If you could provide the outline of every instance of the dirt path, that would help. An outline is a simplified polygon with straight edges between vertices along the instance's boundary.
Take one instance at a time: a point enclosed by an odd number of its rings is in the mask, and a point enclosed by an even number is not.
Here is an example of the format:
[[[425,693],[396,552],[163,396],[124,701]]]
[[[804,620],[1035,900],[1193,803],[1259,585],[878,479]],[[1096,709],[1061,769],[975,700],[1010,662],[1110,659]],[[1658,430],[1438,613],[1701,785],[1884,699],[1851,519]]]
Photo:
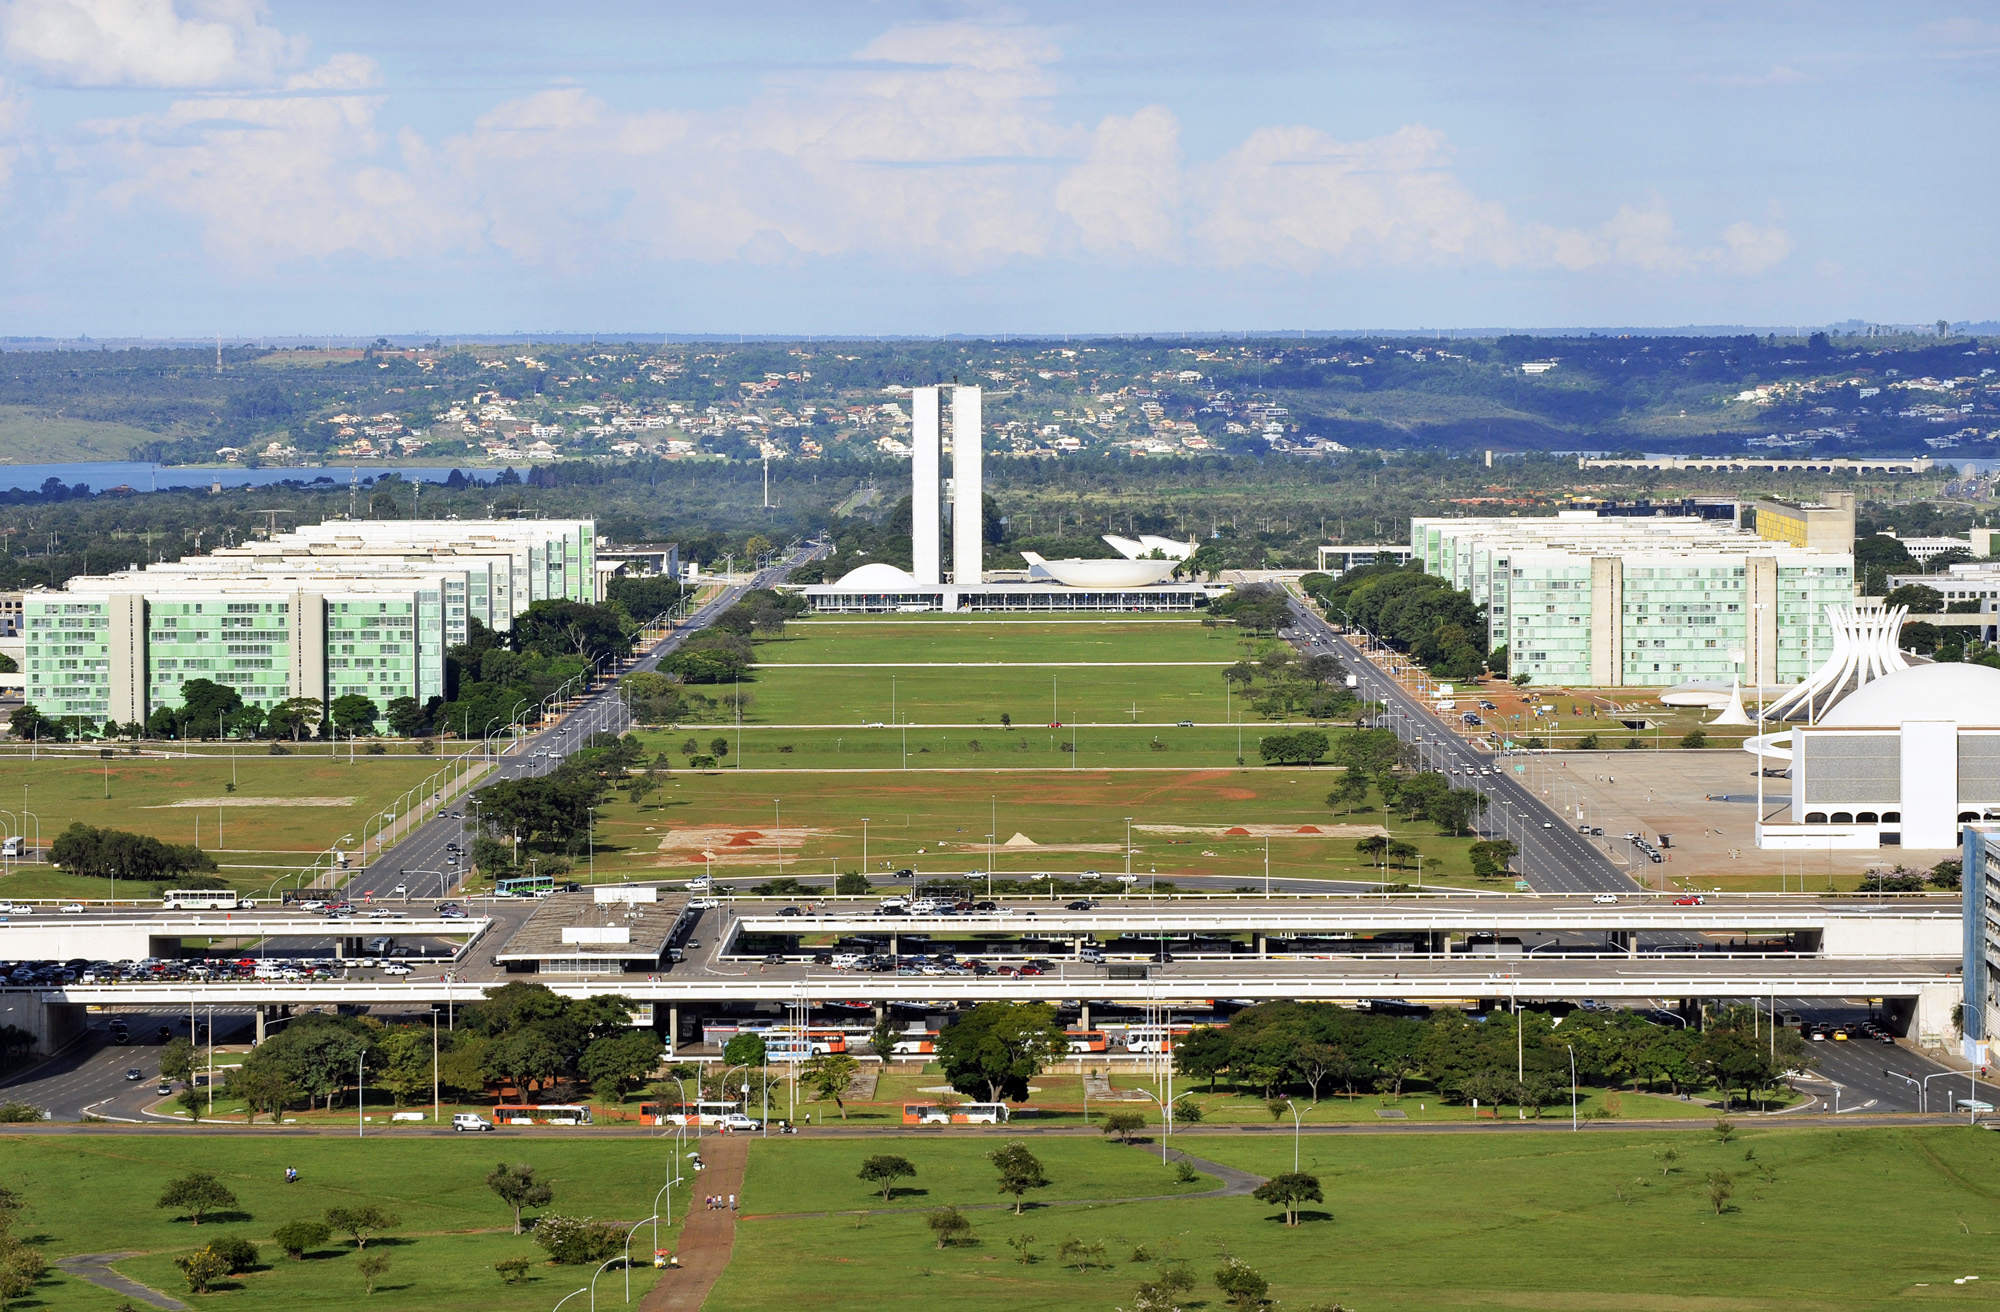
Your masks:
[[[680,1268],[664,1270],[640,1306],[642,1312],[696,1312],[726,1268],[732,1253],[736,1216],[726,1209],[708,1210],[701,1200],[710,1195],[742,1195],[750,1136],[703,1138],[700,1146],[705,1169],[693,1176],[692,1195],[694,1210],[688,1214],[677,1252]]]

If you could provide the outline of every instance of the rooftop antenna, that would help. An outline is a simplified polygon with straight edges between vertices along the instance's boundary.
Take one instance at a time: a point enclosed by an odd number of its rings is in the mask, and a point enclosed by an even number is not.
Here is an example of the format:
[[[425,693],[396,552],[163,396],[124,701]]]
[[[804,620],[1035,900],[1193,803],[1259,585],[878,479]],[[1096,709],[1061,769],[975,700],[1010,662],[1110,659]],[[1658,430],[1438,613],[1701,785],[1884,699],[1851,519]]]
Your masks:
[[[222,370],[222,340],[219,333],[216,339],[216,371],[219,375]]]
[[[276,516],[281,513],[291,513],[290,511],[281,509],[258,509],[251,513],[262,513],[269,516],[268,540],[274,540],[277,533],[276,522]]]

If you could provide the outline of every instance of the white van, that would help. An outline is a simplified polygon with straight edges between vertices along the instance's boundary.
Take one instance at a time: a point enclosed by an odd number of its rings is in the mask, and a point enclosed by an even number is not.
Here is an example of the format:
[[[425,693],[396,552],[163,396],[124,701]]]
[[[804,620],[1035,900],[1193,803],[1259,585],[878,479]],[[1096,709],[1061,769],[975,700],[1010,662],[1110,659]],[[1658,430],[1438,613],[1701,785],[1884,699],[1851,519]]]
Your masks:
[[[459,1113],[453,1115],[452,1126],[454,1132],[489,1132],[494,1129],[493,1125],[475,1114],[467,1113]]]
[[[1089,964],[1103,964],[1105,960],[1104,955],[1100,950],[1093,948],[1083,948],[1076,955],[1077,961]]]
[[[840,970],[850,970],[856,968],[866,958],[860,953],[839,953],[832,955],[830,963],[833,969]]]

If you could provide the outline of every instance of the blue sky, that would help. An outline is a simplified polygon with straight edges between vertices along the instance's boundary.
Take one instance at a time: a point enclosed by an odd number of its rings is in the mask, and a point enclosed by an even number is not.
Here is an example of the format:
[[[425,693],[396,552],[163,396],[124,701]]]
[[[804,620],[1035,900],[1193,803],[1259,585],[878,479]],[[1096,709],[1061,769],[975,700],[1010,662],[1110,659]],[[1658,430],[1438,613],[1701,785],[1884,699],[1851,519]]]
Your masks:
[[[1998,17],[1978,4],[993,5],[911,4],[258,4],[251,0],[0,0],[0,333],[122,335],[567,331],[902,333],[1900,322],[1994,318]]]

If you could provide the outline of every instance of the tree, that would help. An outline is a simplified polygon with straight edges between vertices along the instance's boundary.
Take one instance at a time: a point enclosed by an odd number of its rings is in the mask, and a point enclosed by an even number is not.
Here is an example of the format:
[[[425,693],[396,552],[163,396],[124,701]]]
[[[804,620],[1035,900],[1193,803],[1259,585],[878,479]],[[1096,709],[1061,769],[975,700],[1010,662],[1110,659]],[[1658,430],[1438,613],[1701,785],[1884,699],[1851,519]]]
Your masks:
[[[979,1004],[941,1032],[935,1045],[940,1066],[952,1086],[966,1093],[984,1093],[987,1101],[999,1101],[1004,1096],[1017,1101],[1026,1098],[1028,1081],[1045,1066],[1068,1054],[1068,1037],[1052,1006],[1035,1003],[988,1002]]]
[[[211,1247],[206,1246],[191,1253],[175,1258],[174,1263],[182,1271],[191,1293],[208,1293],[213,1283],[229,1273],[229,1263]]]
[[[218,736],[224,732],[228,719],[242,711],[244,705],[241,695],[236,689],[204,678],[193,678],[180,686],[182,703],[177,714],[184,734],[190,737]]]
[[[1228,1066],[1231,1052],[1231,1043],[1226,1031],[1210,1026],[1197,1026],[1174,1044],[1172,1057],[1176,1073],[1192,1078],[1206,1078],[1209,1082],[1209,1092],[1215,1092],[1216,1078],[1220,1071]]]
[[[280,702],[267,713],[267,728],[273,738],[290,736],[295,742],[305,737],[313,735],[325,717],[321,701],[311,697],[296,697]]]
[[[371,1296],[376,1283],[390,1268],[390,1260],[387,1255],[378,1252],[361,1255],[357,1263],[356,1270],[364,1282],[365,1294]]]
[[[375,1234],[402,1225],[400,1217],[373,1204],[357,1207],[337,1207],[329,1209],[325,1215],[326,1222],[335,1232],[344,1233],[352,1238],[358,1251],[366,1248],[367,1240]]]
[[[843,1053],[826,1053],[813,1056],[803,1067],[802,1074],[815,1100],[833,1100],[845,1121],[844,1096],[861,1063],[854,1057]]]
[[[1705,1192],[1716,1215],[1721,1215],[1727,1210],[1729,1201],[1734,1192],[1733,1178],[1728,1172],[1718,1169],[1709,1172]]]
[[[864,873],[848,872],[838,876],[835,882],[834,891],[837,895],[848,896],[867,895],[870,891],[870,882]]]
[[[578,1063],[579,1072],[601,1091],[608,1089],[616,1099],[622,1100],[626,1089],[644,1078],[658,1066],[664,1049],[664,1042],[654,1030],[633,1028],[621,1034],[596,1039],[585,1049]]]
[[[1368,798],[1369,788],[1367,778],[1350,768],[1344,772],[1342,779],[1327,795],[1326,802],[1330,809],[1338,809],[1344,814],[1350,814],[1364,804]]]
[[[1679,744],[1682,748],[1699,750],[1705,748],[1708,744],[1708,736],[1703,728],[1697,727],[1690,730],[1681,737]]]
[[[728,1040],[724,1047],[723,1058],[727,1067],[742,1065],[760,1067],[767,1063],[767,1043],[762,1034],[739,1033]]]
[[[1102,1125],[1102,1132],[1108,1137],[1116,1137],[1122,1143],[1129,1145],[1133,1140],[1134,1135],[1145,1128],[1148,1119],[1141,1112],[1119,1110],[1107,1114]]]
[[[940,1249],[970,1240],[973,1230],[971,1223],[956,1207],[946,1206],[930,1210],[926,1215],[926,1224],[936,1239],[936,1246]]]
[[[553,1187],[548,1181],[535,1179],[535,1169],[527,1164],[509,1165],[502,1162],[486,1178],[487,1186],[512,1210],[515,1235],[523,1234],[522,1212],[526,1208],[546,1208],[553,1199]]]
[[[189,1040],[176,1037],[168,1040],[162,1047],[160,1059],[161,1077],[166,1080],[178,1082],[191,1082],[196,1059],[194,1046]]]
[[[381,716],[381,710],[374,701],[362,695],[349,693],[334,699],[330,707],[331,720],[338,731],[352,735],[374,732],[376,722]]]
[[[1320,1180],[1314,1175],[1298,1172],[1285,1172],[1269,1179],[1255,1189],[1252,1196],[1259,1201],[1282,1206],[1285,1210],[1287,1226],[1297,1226],[1298,1205],[1303,1202],[1321,1202],[1323,1198]]]
[[[1517,845],[1510,840],[1492,839],[1474,843],[1468,850],[1474,876],[1483,879],[1501,878],[1508,872],[1509,864],[1518,852]]]
[[[892,1201],[895,1180],[914,1177],[918,1170],[908,1159],[898,1155],[883,1154],[871,1156],[864,1160],[857,1177],[880,1188],[885,1203]]]
[[[1890,608],[1906,606],[1911,614],[1933,614],[1943,612],[1945,599],[1941,592],[1924,584],[1906,584],[1889,590],[1882,601],[1885,606]]]
[[[710,753],[718,760],[724,759],[729,755],[730,747],[727,737],[717,736],[709,743]]]
[[[532,602],[526,611],[513,619],[512,636],[515,651],[546,656],[574,656],[590,662],[629,655],[632,647],[619,611],[613,607],[558,599]]]
[[[420,736],[428,726],[423,708],[412,697],[398,697],[388,701],[385,718],[391,731],[398,736],[406,738]]]
[[[275,1123],[288,1103],[298,1094],[297,1086],[280,1071],[267,1063],[247,1062],[228,1071],[224,1080],[225,1091],[246,1103],[247,1123],[254,1124],[256,1114],[265,1113]]]
[[[999,1172],[998,1190],[1002,1193],[1014,1195],[1016,1216],[1022,1213],[1026,1191],[1047,1187],[1051,1183],[1041,1163],[1021,1141],[1011,1141],[1003,1147],[986,1154]]]
[[[1252,1309],[1263,1303],[1269,1290],[1269,1282],[1256,1271],[1240,1259],[1232,1257],[1214,1273],[1214,1280],[1218,1289],[1240,1309]]]
[[[332,1233],[331,1228],[323,1222],[307,1219],[298,1219],[280,1226],[273,1232],[272,1239],[289,1258],[300,1261],[307,1252],[325,1243]]]
[[[196,1169],[169,1182],[156,1204],[156,1208],[173,1208],[187,1214],[195,1226],[199,1226],[207,1214],[225,1209],[234,1209],[239,1204],[236,1197],[212,1172]]]

